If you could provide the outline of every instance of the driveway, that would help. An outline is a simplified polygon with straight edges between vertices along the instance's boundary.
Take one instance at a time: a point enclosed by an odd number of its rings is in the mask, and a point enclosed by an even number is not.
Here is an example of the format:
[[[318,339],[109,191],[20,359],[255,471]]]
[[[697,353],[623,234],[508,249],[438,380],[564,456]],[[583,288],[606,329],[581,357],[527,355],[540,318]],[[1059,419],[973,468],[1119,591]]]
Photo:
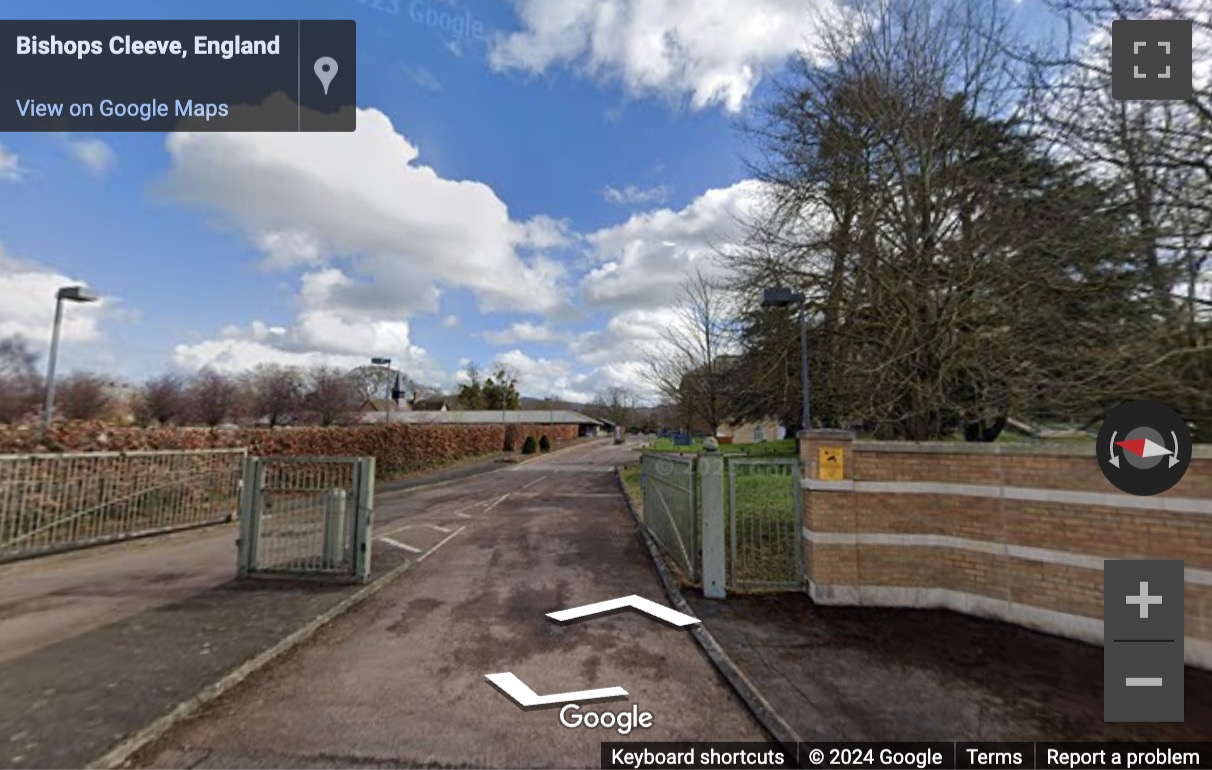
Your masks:
[[[633,594],[667,605],[661,584],[636,533],[612,474],[615,464],[636,459],[630,449],[599,443],[567,450],[537,461],[442,488],[386,496],[377,501],[375,552],[404,552],[421,563],[296,652],[253,678],[142,754],[139,764],[150,767],[351,767],[356,766],[599,767],[602,740],[691,741],[760,741],[769,739],[688,634],[632,612],[564,626],[552,624],[545,613]],[[557,708],[524,711],[485,680],[486,674],[511,672],[539,695],[620,686],[631,695],[628,701],[584,706],[581,712],[638,710],[652,714],[652,728],[619,732],[562,726]]]

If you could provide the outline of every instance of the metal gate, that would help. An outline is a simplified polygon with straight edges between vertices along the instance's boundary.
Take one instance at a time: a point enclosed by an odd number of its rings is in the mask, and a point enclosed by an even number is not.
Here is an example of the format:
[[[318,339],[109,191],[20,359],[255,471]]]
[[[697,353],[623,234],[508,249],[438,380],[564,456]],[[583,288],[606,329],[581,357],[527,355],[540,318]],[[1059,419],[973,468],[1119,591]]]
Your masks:
[[[693,458],[643,454],[641,481],[643,497],[642,515],[644,525],[691,583],[697,580],[699,549],[695,462]]]
[[[728,514],[728,587],[733,590],[754,589],[781,590],[803,588],[802,512],[799,461],[795,458],[726,457]]]
[[[248,457],[241,496],[238,571],[239,577],[321,577],[366,582],[370,574],[370,530],[373,513],[375,458],[337,457],[275,457]]]

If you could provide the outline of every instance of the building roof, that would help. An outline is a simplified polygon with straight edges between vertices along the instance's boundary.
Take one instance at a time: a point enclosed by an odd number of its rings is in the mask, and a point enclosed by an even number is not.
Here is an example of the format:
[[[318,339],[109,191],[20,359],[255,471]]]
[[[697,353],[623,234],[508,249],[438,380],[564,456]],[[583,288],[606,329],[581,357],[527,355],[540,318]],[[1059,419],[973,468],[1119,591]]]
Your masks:
[[[468,410],[464,411],[416,411],[391,413],[391,422],[414,424],[548,424],[602,425],[601,421],[577,412],[566,410]]]

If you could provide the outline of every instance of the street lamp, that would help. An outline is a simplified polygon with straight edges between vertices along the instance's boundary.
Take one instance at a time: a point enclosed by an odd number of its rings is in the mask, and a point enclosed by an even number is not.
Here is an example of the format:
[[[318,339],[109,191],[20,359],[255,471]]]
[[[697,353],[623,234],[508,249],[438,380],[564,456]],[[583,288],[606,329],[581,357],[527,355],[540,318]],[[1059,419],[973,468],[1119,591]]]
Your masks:
[[[805,309],[805,295],[784,287],[778,287],[764,290],[761,305],[765,307],[780,307],[797,306],[799,319],[801,343],[802,419],[802,429],[806,431],[810,429],[810,384],[808,360],[807,331]]]
[[[44,407],[42,418],[42,426],[44,431],[48,430],[51,424],[53,413],[55,382],[55,371],[64,301],[83,303],[93,302],[98,299],[97,295],[85,286],[76,285],[59,288],[56,294],[56,306],[54,318],[51,344],[48,359]]]
[[[390,367],[392,362],[390,358],[374,357],[371,360],[371,364],[375,366],[386,367],[390,376]],[[389,406],[386,402],[390,400],[390,398],[385,399],[384,409],[385,417],[384,424],[390,424],[390,413]],[[391,387],[390,383],[387,383],[387,388]]]

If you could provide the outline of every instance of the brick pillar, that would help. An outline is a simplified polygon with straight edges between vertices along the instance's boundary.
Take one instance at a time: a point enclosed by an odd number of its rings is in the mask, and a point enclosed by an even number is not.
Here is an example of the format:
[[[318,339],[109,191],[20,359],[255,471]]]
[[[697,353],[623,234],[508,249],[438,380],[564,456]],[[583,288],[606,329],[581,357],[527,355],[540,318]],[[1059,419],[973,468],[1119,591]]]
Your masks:
[[[805,575],[808,591],[815,602],[822,604],[859,605],[859,567],[857,547],[856,497],[853,492],[855,459],[855,434],[849,431],[829,430],[810,430],[797,433],[798,447],[803,476],[803,538]],[[839,459],[840,471],[830,458]]]

